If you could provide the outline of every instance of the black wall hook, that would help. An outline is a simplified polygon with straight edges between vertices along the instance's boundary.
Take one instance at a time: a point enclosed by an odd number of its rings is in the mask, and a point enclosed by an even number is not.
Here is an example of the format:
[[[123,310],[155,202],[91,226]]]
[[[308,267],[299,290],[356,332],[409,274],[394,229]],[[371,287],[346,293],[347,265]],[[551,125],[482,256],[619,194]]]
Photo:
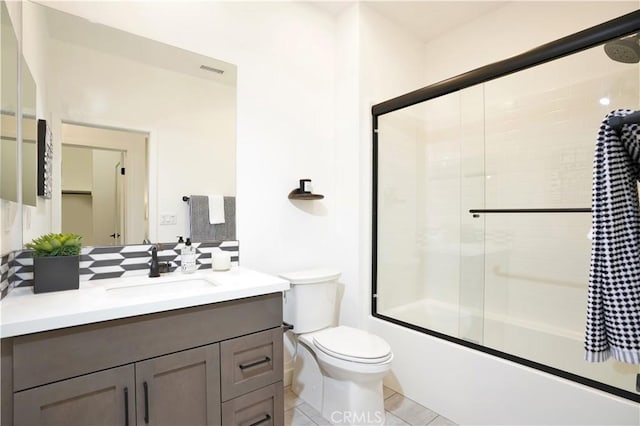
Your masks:
[[[608,119],[608,124],[615,132],[619,134],[625,124],[640,124],[640,110],[632,113],[625,116],[613,116]]]

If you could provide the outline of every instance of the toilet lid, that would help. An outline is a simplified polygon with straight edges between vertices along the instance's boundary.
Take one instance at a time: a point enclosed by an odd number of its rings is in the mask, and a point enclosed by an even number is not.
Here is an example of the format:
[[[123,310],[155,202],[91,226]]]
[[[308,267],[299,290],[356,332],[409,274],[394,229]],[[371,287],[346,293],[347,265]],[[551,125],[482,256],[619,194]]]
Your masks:
[[[391,353],[391,349],[389,345],[386,341],[379,337],[364,331],[344,326],[340,326],[320,331],[315,334],[313,338],[315,344],[319,349],[328,354],[335,357],[356,362],[371,363],[382,362],[390,357]]]

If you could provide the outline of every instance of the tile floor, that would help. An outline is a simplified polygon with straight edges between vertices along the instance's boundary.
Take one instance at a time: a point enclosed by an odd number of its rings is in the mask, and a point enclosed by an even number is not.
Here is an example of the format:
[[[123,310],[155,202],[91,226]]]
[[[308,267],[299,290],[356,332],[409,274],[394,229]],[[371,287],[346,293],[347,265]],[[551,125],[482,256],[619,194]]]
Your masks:
[[[384,391],[386,418],[385,425],[409,425],[416,426],[420,425],[439,426],[455,426],[455,423],[422,406],[417,403],[390,389],[385,387]],[[322,417],[319,412],[302,400],[288,387],[285,390],[285,426],[331,426],[330,422]]]

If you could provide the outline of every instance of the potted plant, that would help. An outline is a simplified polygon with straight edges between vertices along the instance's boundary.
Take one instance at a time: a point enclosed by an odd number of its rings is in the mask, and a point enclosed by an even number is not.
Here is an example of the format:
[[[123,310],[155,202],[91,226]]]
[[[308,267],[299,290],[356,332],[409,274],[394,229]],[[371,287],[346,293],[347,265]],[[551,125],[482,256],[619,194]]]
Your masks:
[[[79,289],[79,256],[81,248],[81,236],[73,233],[60,234],[50,233],[39,237],[24,246],[33,251],[34,293],[38,293],[74,289]]]

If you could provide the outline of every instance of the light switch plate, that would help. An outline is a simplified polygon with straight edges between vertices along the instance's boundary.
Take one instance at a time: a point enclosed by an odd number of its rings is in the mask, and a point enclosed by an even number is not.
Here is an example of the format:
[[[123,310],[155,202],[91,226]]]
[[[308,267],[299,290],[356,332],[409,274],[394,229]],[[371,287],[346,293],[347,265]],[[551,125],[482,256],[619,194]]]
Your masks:
[[[176,225],[177,223],[177,218],[175,213],[164,213],[160,215],[160,225]]]

